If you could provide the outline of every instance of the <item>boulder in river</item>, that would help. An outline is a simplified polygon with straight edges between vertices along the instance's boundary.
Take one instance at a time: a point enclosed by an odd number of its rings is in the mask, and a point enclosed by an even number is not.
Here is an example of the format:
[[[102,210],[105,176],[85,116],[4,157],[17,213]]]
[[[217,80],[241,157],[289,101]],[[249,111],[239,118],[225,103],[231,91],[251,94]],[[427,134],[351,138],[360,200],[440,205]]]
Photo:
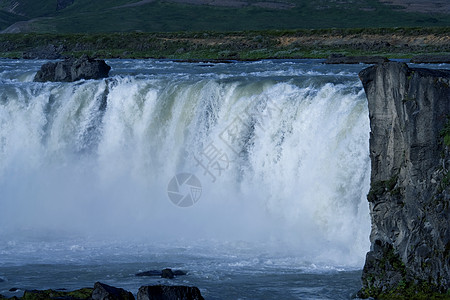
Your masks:
[[[165,268],[167,269],[163,269],[162,272],[161,277],[164,278],[173,279],[175,276],[171,269]]]
[[[108,77],[109,72],[111,68],[104,60],[98,60],[90,58],[85,55],[77,59],[73,58],[66,59],[63,61],[55,62],[49,62],[43,65],[35,76],[34,81],[37,82],[72,82],[84,79],[99,79]]]
[[[176,276],[188,275],[186,271],[178,270],[173,270],[168,268],[161,271],[157,270],[151,270],[135,274],[135,276],[140,277],[149,276],[159,276],[163,278],[168,278],[172,279]]]

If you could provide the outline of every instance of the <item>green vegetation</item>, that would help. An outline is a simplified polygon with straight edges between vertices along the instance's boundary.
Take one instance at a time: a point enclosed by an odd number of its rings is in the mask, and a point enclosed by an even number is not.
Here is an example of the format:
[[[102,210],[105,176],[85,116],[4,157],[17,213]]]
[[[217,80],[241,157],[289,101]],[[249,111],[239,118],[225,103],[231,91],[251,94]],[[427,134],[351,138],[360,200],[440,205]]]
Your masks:
[[[400,256],[396,253],[391,245],[387,245],[383,251],[383,257],[379,262],[378,269],[384,272],[393,271],[401,276],[402,279],[394,286],[383,291],[379,286],[374,285],[376,279],[372,276],[368,276],[366,279],[366,287],[360,291],[360,296],[367,297],[374,297],[378,299],[409,300],[450,299],[450,291],[444,292],[440,291],[436,285],[423,281],[415,283],[407,279],[406,267],[404,263],[400,258]]]
[[[365,28],[386,27],[411,27],[450,26],[450,17],[438,11],[431,13],[410,12],[395,6],[382,3],[377,0],[348,0],[338,1],[316,0],[299,0],[269,1],[273,6],[260,7],[260,3],[265,1],[251,0],[241,0],[237,6],[198,5],[166,1],[155,1],[136,6],[128,5],[139,1],[135,0],[113,0],[105,1],[75,0],[74,4],[58,11],[54,0],[21,0],[16,2],[21,4],[14,9],[17,16],[23,16],[27,19],[39,18],[21,29],[34,32],[71,33],[127,32],[136,31],[150,32],[205,31],[228,31],[309,28],[352,28],[361,27]],[[15,23],[14,19],[9,20],[0,15],[0,31]],[[11,10],[11,1],[0,0],[0,8],[4,11]]]
[[[66,291],[45,290],[43,291],[26,291],[21,299],[26,300],[38,300],[57,299],[62,298],[67,299],[71,298],[72,299],[90,299],[92,294],[93,290],[92,288],[85,288],[77,290],[68,292]]]
[[[417,284],[409,284],[401,281],[396,288],[386,293],[382,293],[378,294],[377,299],[381,299],[404,300],[439,300],[450,299],[450,292],[444,293],[439,293],[434,285],[424,282]]]
[[[63,55],[78,56],[85,54],[106,58],[157,58],[180,59],[239,59],[246,60],[272,58],[324,58],[333,53],[348,55],[379,55],[395,58],[409,58],[413,55],[424,54],[450,54],[450,44],[441,42],[450,35],[450,18],[438,10],[432,13],[411,12],[376,0],[345,0],[339,1],[317,0],[247,0],[225,1],[222,6],[193,4],[195,0],[187,0],[182,3],[169,0],[142,1],[136,0],[113,0],[105,1],[75,0],[73,4],[57,11],[56,0],[0,0],[0,30],[6,30],[0,36],[0,57],[21,58],[24,52],[50,44],[64,47]],[[421,39],[419,44],[414,38]],[[4,34],[7,32],[22,34]]]
[[[389,180],[383,181],[379,181],[371,183],[371,187],[369,193],[367,197],[369,202],[375,202],[378,197],[378,196],[382,195],[386,192],[391,193],[391,195],[399,195],[400,193],[400,188],[395,188],[395,187],[397,183],[398,175],[394,175],[396,176],[392,176]]]
[[[227,32],[183,32],[161,33],[139,33],[133,32],[127,33],[63,34],[38,34],[34,33],[20,34],[0,34],[0,57],[21,58],[23,54],[50,45],[63,48],[62,55],[67,56],[79,56],[86,54],[94,57],[109,58],[157,58],[180,59],[235,59],[245,60],[275,58],[325,58],[334,52],[346,55],[380,55],[392,58],[409,58],[414,55],[423,53],[450,54],[450,45],[433,44],[433,40],[439,41],[450,34],[450,27],[442,28],[402,28],[388,29],[384,28],[360,29],[273,30],[259,31]],[[406,45],[408,40],[423,39],[427,37],[430,43],[412,47]],[[397,36],[402,36],[404,40],[399,40]]]

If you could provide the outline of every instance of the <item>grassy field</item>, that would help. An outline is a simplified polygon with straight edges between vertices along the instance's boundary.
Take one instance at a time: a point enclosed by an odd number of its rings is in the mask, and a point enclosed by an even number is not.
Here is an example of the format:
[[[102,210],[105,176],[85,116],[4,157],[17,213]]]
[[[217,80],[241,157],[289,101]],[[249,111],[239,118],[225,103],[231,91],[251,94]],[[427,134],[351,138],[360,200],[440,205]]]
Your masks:
[[[344,0],[340,1],[310,0],[279,0],[268,2],[252,0],[241,0],[242,7],[207,5],[200,5],[177,3],[159,0],[136,6],[118,7],[138,1],[136,0],[113,0],[105,1],[75,0],[74,4],[60,11],[56,11],[55,1],[49,0],[17,0],[21,4],[14,9],[17,14],[17,18],[33,20],[32,26],[15,26],[16,31],[25,30],[31,30],[36,32],[61,33],[89,33],[141,31],[145,32],[210,31],[232,31],[253,30],[313,28],[365,28],[388,27],[427,27],[432,26],[443,27],[450,26],[450,15],[437,12],[422,13],[403,9],[399,6],[394,6],[375,0]],[[0,29],[5,29],[15,21],[10,15],[0,11]],[[256,6],[260,2],[265,3],[281,3],[290,8],[286,9]],[[11,1],[5,0],[0,0],[0,8],[9,9]],[[46,17],[35,20],[38,17]]]
[[[26,53],[32,52],[53,45],[57,48],[62,49],[62,56],[80,56],[85,53],[93,57],[108,58],[158,58],[181,59],[238,59],[242,60],[272,58],[324,58],[333,53],[338,53],[346,55],[381,55],[393,58],[409,58],[414,55],[421,54],[450,54],[450,45],[449,41],[450,27],[443,28],[349,29],[286,30],[247,31],[231,32],[205,32],[133,33],[91,34],[7,34],[0,35],[0,57],[21,58]]]
[[[195,59],[250,59],[273,58],[323,58],[332,53],[351,55],[382,55],[390,57],[410,57],[416,54],[446,54],[450,52],[450,13],[441,13],[438,0],[429,0],[427,12],[419,12],[413,9],[376,0],[235,0],[231,1],[223,0],[112,0],[104,1],[78,0],[64,9],[56,10],[56,0],[0,0],[0,30],[7,28],[6,32],[26,32],[17,34],[0,33],[0,57],[21,57],[25,54],[53,44],[65,56],[78,56],[84,54],[100,57]]]

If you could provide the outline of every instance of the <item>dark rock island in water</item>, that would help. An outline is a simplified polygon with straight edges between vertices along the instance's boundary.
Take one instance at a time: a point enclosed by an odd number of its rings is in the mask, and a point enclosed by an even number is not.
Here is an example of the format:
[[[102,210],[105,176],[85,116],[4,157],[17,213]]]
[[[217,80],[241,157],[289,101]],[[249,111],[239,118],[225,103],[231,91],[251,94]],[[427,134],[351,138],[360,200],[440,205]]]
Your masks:
[[[391,298],[401,294],[402,299],[409,299],[421,296],[425,298],[438,293],[449,294],[450,282],[450,153],[450,70],[434,70],[415,68],[409,68],[406,64],[390,62],[364,69],[359,75],[367,95],[371,130],[370,139],[371,177],[371,187],[368,197],[370,207],[372,226],[371,237],[371,250],[367,255],[362,277],[363,287],[359,293],[361,297],[380,297]]]
[[[153,276],[159,276],[157,277],[172,279],[177,276],[187,275],[187,273],[186,271],[178,270],[173,270],[169,268],[166,268],[161,271],[157,270],[153,270],[142,272],[136,274],[134,275],[138,277]]]
[[[55,63],[51,62],[44,64],[35,76],[34,81],[37,82],[46,82],[50,81],[55,82],[72,82],[84,79],[99,79],[108,77],[109,72],[111,68],[110,66],[106,64],[104,60],[98,60],[92,59],[85,55],[78,59],[72,58],[67,59]]]
[[[73,291],[45,290],[37,290],[25,291],[25,292],[22,298],[15,297],[11,299],[36,300],[52,299],[65,300],[134,300],[136,299],[132,293],[123,289],[96,282],[93,288],[85,288]],[[142,286],[139,290],[137,296],[137,300],[203,300],[200,290],[196,287],[182,286],[174,286],[157,285],[153,286]],[[0,299],[8,299],[1,296],[0,294]]]

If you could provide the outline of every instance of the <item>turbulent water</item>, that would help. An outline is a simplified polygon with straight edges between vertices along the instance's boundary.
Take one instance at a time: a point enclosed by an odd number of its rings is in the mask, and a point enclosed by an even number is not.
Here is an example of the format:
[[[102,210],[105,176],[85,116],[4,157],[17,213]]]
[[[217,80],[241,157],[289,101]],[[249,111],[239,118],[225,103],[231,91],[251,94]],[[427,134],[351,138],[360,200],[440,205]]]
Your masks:
[[[357,74],[364,66],[326,66],[317,61],[268,61],[227,64],[189,63],[148,60],[111,60],[111,78],[70,83],[32,83],[33,76],[43,61],[0,60],[0,279],[0,294],[18,295],[7,291],[12,287],[23,289],[90,287],[97,280],[137,292],[138,286],[158,283],[197,285],[206,299],[346,299],[360,287],[359,276],[369,244],[370,222],[366,197],[369,188],[370,164],[368,149],[369,125],[366,99]],[[187,270],[189,275],[171,280],[135,277],[136,272],[166,267]]]

